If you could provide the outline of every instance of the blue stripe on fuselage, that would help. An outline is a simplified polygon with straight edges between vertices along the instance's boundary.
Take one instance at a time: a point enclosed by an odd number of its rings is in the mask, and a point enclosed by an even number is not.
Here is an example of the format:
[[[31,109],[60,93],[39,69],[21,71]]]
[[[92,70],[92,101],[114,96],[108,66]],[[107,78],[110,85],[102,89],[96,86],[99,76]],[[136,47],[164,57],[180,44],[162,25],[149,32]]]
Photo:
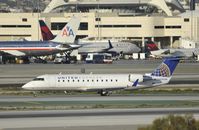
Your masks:
[[[7,41],[3,42],[4,41],[0,42],[0,48],[7,47],[55,47],[61,44],[58,44],[60,43],[45,41]]]

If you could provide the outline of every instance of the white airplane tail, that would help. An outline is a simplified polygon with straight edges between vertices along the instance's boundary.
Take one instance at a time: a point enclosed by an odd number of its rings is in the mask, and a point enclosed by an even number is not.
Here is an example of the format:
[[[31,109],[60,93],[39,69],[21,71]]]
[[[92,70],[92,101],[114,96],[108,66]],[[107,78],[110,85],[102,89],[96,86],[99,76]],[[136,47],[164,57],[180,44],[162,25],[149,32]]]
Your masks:
[[[61,31],[52,41],[55,42],[64,43],[62,44],[66,43],[64,44],[68,43],[66,44],[74,43],[77,33],[80,23],[80,18],[81,20],[80,16],[73,16],[71,19],[65,26]]]

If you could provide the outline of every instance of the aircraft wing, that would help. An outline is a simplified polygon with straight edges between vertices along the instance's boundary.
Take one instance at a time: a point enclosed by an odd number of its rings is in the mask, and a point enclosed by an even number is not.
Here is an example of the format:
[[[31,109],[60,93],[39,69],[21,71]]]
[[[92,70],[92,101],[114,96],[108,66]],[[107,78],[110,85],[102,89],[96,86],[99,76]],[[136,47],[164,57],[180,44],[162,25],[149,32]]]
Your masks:
[[[90,53],[106,53],[108,50],[107,49],[97,48],[92,48],[87,51]]]
[[[14,50],[1,50],[2,52],[15,56],[25,56],[26,54],[20,51]]]
[[[155,56],[161,56],[163,54],[167,54],[169,50],[170,49],[159,49],[161,50],[150,51],[151,54]]]
[[[188,55],[187,55],[181,51],[176,51],[173,53],[171,53],[172,56],[181,57],[188,57]]]
[[[66,51],[77,49],[81,47],[81,45],[75,44],[62,44],[60,46],[59,44],[56,48],[59,50]]]
[[[119,87],[117,88],[103,88],[104,90],[109,91],[123,90],[127,88],[125,87]],[[83,88],[83,90],[88,91],[96,91],[100,89],[90,88]]]

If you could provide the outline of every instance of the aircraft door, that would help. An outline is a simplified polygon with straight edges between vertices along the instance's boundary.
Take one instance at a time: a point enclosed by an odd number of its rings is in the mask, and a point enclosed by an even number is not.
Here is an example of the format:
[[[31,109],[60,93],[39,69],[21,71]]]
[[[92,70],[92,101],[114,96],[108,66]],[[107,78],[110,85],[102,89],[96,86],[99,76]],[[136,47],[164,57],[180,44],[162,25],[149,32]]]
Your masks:
[[[56,87],[56,78],[57,77],[53,76],[48,75],[47,78],[48,78],[47,83],[48,81],[48,87],[52,88]]]

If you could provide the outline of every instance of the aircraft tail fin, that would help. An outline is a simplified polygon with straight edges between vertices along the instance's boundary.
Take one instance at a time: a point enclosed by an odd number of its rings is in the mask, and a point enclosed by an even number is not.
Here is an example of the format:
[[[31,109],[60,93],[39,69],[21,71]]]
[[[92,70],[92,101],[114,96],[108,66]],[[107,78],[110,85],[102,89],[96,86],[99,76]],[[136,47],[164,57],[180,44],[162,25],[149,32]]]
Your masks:
[[[64,45],[64,43],[68,44],[76,42],[75,41],[75,40],[77,33],[80,23],[80,16],[73,16],[70,20],[61,31],[52,41],[55,42],[63,43]]]
[[[169,59],[165,59],[158,68],[155,69],[151,74],[152,76],[161,77],[170,77],[172,76],[174,71],[180,60],[177,58],[167,58]]]
[[[109,44],[109,49],[112,49],[113,47],[113,46],[110,40],[108,40]]]
[[[159,50],[159,49],[156,44],[152,42],[148,42],[147,44],[146,42],[146,51],[147,49],[150,53],[150,51],[155,51]]]
[[[54,37],[54,36],[48,27],[43,20],[39,20],[40,27],[42,35],[44,41],[48,41],[53,39]]]
[[[143,81],[145,82],[138,84],[145,87],[152,87],[161,85],[166,84],[168,84],[172,77],[174,71],[178,64],[180,60],[181,59],[175,58],[167,58],[169,59],[165,59],[151,74],[145,74],[144,77]]]

